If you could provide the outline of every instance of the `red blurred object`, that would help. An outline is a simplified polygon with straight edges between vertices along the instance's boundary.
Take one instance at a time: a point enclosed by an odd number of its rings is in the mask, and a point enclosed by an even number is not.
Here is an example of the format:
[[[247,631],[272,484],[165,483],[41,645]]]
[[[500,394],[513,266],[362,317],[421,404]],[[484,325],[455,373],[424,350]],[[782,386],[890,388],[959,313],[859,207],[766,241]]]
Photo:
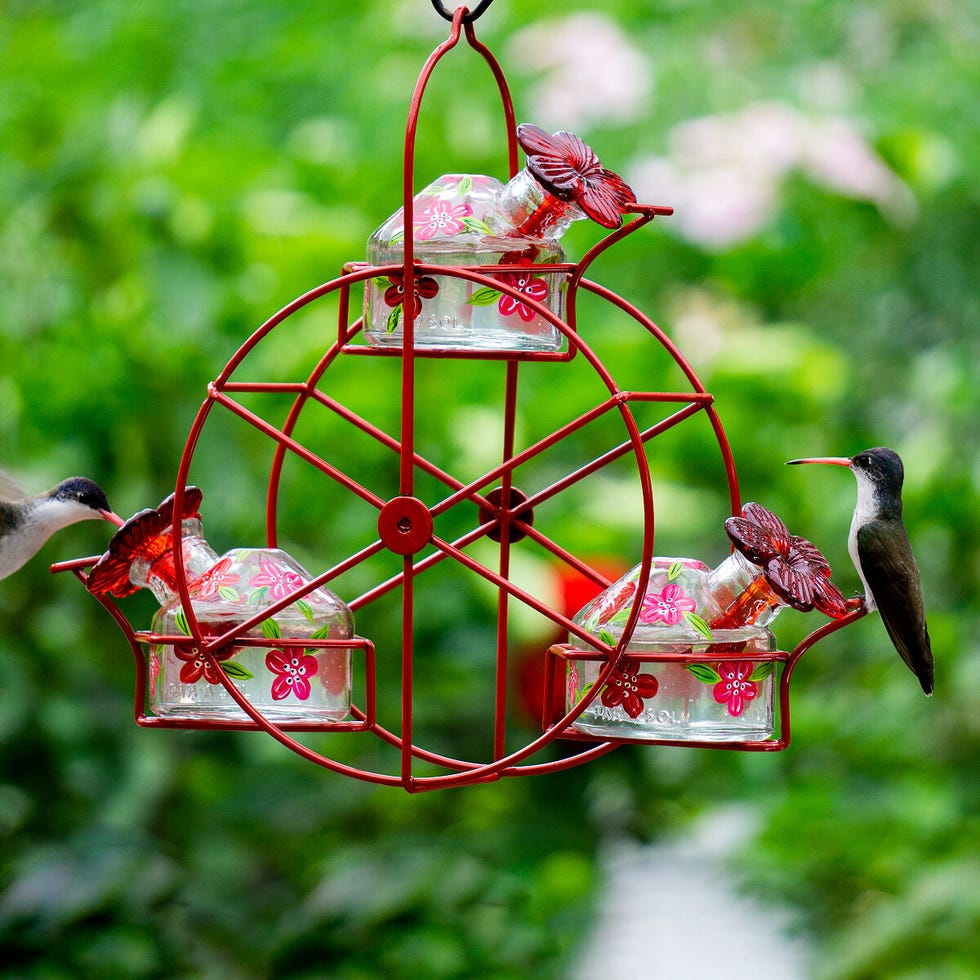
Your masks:
[[[536,723],[542,718],[545,701],[546,650],[553,644],[564,640],[564,631],[556,629],[529,646],[521,647],[516,653],[516,673],[520,706],[527,721]],[[554,565],[552,571],[557,581],[562,614],[569,619],[605,589],[592,578],[569,566]],[[622,563],[611,560],[599,560],[592,567],[610,581],[618,579],[627,569]],[[563,703],[564,677],[556,675],[551,678],[551,703],[557,707]],[[564,712],[559,712],[550,722],[557,722]]]

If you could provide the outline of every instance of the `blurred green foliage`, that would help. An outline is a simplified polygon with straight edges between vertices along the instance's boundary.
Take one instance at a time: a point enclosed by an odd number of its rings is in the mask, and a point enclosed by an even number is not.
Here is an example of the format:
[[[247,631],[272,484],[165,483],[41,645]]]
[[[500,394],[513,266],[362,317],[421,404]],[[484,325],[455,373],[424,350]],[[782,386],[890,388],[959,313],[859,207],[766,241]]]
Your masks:
[[[107,529],[88,522],[60,533],[24,571],[0,584],[4,629],[0,662],[0,975],[14,977],[512,977],[568,975],[593,923],[599,844],[622,834],[652,840],[733,799],[755,806],[763,829],[736,858],[747,885],[792,908],[816,949],[814,975],[837,978],[974,977],[980,967],[978,553],[977,358],[977,39],[965,4],[651,2],[534,5],[498,0],[477,26],[509,75],[519,118],[579,131],[627,180],[668,151],[685,121],[777,102],[802,119],[848,118],[901,193],[893,204],[831,181],[827,168],[855,169],[821,138],[807,150],[825,169],[787,167],[757,228],[721,245],[685,233],[682,213],[630,238],[598,262],[592,276],[649,312],[680,345],[716,399],[738,465],[743,498],[763,501],[825,550],[846,593],[859,585],[845,552],[854,486],[842,473],[784,470],[785,459],[891,445],[907,459],[906,518],[920,561],[937,664],[937,694],[927,703],[872,616],[814,648],[795,675],[793,748],[772,758],[669,749],[628,750],[560,775],[415,796],[319,772],[263,736],[140,731],[130,722],[132,670],[122,637],[70,576],[49,576],[48,563],[102,550]],[[269,314],[363,255],[367,235],[399,205],[405,111],[421,62],[447,29],[424,0],[346,4],[228,0],[188,2],[9,0],[0,5],[0,430],[3,463],[35,492],[76,471],[98,479],[122,515],[155,503],[171,490],[187,433],[211,379]],[[493,603],[447,576],[434,578],[421,638],[419,729],[438,750],[482,754]],[[426,93],[416,164],[417,184],[461,169],[505,176],[501,124],[484,66],[461,48]],[[652,446],[659,551],[719,560],[727,501],[712,433],[692,423]],[[198,465],[209,535],[217,549],[261,541],[270,450],[254,432],[218,426]],[[579,123],[547,118],[545,98],[569,19],[592,12],[588,35],[600,45],[610,24],[639,59],[635,105],[623,92]],[[479,469],[494,429],[499,370],[422,378],[432,451],[452,467]],[[625,476],[613,474],[598,499],[572,498],[550,518],[577,550],[632,562],[640,545]],[[303,560],[356,543],[361,510],[346,510],[300,472],[283,516],[287,546]],[[252,378],[292,377],[313,369],[328,316],[307,318],[254,354]],[[611,366],[647,389],[677,383],[664,359],[613,328],[596,327],[595,343]],[[529,372],[528,415],[544,432],[590,403],[588,372],[578,364],[560,389]],[[373,381],[339,371],[336,384],[376,419],[394,410],[398,379],[379,366]],[[315,745],[358,765],[390,765],[384,752],[334,734]],[[787,649],[816,624],[786,612],[776,632]],[[515,747],[534,738],[534,721],[514,703]],[[576,257],[596,238],[579,225],[567,237]],[[519,625],[521,643],[542,645],[534,622]],[[381,695],[391,701],[398,679],[388,674]]]

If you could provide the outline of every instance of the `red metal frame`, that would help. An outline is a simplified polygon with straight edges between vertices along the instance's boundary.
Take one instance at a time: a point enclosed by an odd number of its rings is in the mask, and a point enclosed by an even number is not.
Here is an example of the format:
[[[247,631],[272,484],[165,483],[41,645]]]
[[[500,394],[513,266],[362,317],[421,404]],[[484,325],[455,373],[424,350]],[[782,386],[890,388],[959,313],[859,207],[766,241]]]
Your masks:
[[[538,267],[545,272],[561,272],[568,280],[566,320],[494,276],[512,266],[446,267],[415,262],[412,235],[404,236],[404,264],[374,267],[362,262],[347,264],[342,275],[298,297],[256,330],[213,381],[189,433],[177,472],[174,508],[177,585],[192,637],[165,636],[135,630],[115,602],[100,600],[129,640],[136,663],[135,720],[143,727],[262,730],[305,759],[340,774],[413,792],[562,770],[603,755],[629,740],[607,740],[567,757],[541,762],[528,761],[558,738],[582,738],[570,727],[607,681],[625,651],[636,626],[654,552],[653,490],[644,448],[651,439],[699,412],[707,416],[720,450],[733,515],[741,509],[733,455],[714,404],[689,362],[656,324],[631,304],[584,276],[594,260],[608,248],[672,208],[637,204],[623,227],[607,235],[577,263]],[[193,611],[182,566],[179,521],[193,457],[210,412],[219,407],[234,414],[275,442],[266,503],[267,544],[276,547],[278,506],[283,463],[291,453],[379,511],[379,536],[371,545],[333,565],[296,592],[220,637],[204,637]],[[356,612],[397,588],[402,592],[401,706],[400,735],[382,726],[376,716],[375,650],[371,640],[296,641],[305,646],[337,646],[364,652],[363,702],[352,708],[352,721],[311,725],[273,724],[247,701],[223,672],[220,682],[251,720],[231,723],[163,719],[145,714],[147,671],[144,647],[158,643],[196,645],[206,652],[228,645],[281,646],[289,641],[244,638],[251,627],[320,585],[325,585],[386,549],[402,556],[402,571],[348,602]],[[609,647],[510,579],[512,543],[524,538],[604,588],[609,579],[533,526],[533,509],[593,473],[632,452],[642,495],[642,569],[628,620],[618,646]],[[413,738],[415,634],[414,582],[417,576],[448,559],[497,588],[498,602],[492,758],[484,763],[451,758],[416,745]],[[355,342],[364,322],[350,317],[350,288],[393,272],[402,273],[409,296],[416,277],[428,274],[457,277],[513,295],[560,331],[566,348],[555,353],[415,349],[413,304],[403,307],[403,348],[378,348]],[[416,452],[415,440],[417,358],[502,360],[506,362],[502,462],[466,484]],[[518,751],[505,751],[509,623],[512,602],[523,603],[572,636],[604,652],[605,665],[588,697],[552,725],[555,707],[549,700],[556,663],[570,655],[568,646],[552,647],[546,655],[546,722],[542,734]],[[581,289],[629,315],[675,361],[691,386],[688,392],[623,391],[579,331],[576,299]],[[531,445],[518,450],[515,437],[520,364],[529,361],[564,363],[575,357],[586,360],[609,393],[598,405]],[[333,293],[339,304],[337,336],[305,381],[284,383],[240,380],[233,376],[255,347],[292,316]],[[350,477],[292,435],[303,410],[314,405],[326,410],[399,456],[399,495],[388,501]],[[398,435],[386,432],[338,401],[319,384],[338,356],[401,357],[401,415]],[[514,109],[502,70],[490,51],[478,41],[464,6],[454,14],[449,37],[433,51],[422,70],[410,106],[405,143],[403,201],[405,227],[412,227],[415,141],[421,99],[434,67],[462,38],[486,61],[497,83],[505,117],[510,175],[518,170]],[[512,486],[514,471],[594,420],[618,411],[627,437],[598,458],[528,496]],[[336,731],[371,733],[398,750],[399,772],[373,772],[339,763],[300,743],[289,732]],[[800,656],[814,642],[864,614],[860,611],[815,631],[792,652],[754,656],[780,662],[780,737],[761,743],[676,743],[699,747],[775,750],[789,745],[789,679]],[[481,516],[472,530],[451,542],[432,533],[432,519],[462,503],[475,504]],[[287,393],[295,398],[283,423],[272,424],[235,399],[242,393]],[[673,414],[642,429],[630,406],[652,402],[678,405]],[[417,471],[437,479],[448,491],[442,500],[427,504],[414,497]],[[488,568],[465,550],[483,537],[499,543],[497,569]],[[82,582],[95,558],[57,564],[55,571],[72,571]],[[436,775],[416,775],[416,763],[433,764],[447,771]]]

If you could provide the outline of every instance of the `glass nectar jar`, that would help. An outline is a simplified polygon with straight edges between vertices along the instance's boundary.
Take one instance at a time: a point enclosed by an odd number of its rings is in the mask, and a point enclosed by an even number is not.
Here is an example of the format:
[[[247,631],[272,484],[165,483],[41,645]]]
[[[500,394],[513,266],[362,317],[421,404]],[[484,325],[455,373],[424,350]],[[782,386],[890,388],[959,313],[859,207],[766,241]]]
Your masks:
[[[561,131],[551,135],[527,122],[516,127],[516,140],[527,154],[526,166],[505,185],[486,175],[453,174],[440,177],[412,199],[412,229],[405,229],[403,207],[370,237],[367,248],[369,265],[402,265],[402,269],[366,282],[364,331],[368,344],[402,347],[405,303],[412,304],[415,347],[556,352],[562,347],[565,334],[533,305],[534,301],[563,321],[568,269],[556,268],[565,262],[565,253],[558,240],[574,221],[588,217],[610,230],[619,227],[626,209],[636,202],[634,192],[617,174],[602,167],[593,150],[575,135]],[[415,262],[482,271],[507,287],[507,291],[454,276],[429,273],[415,277],[411,297],[405,282],[405,236],[410,234]]]
[[[654,558],[636,627],[619,662],[597,695],[572,725],[575,730],[589,735],[647,740],[730,742],[769,740],[774,731],[776,661],[759,657],[776,649],[775,638],[769,629],[753,625],[734,629],[711,629],[703,617],[711,569],[692,559]],[[641,566],[637,566],[580,611],[572,620],[612,647],[619,644],[635,600]],[[571,710],[592,690],[607,662],[599,648],[577,640],[566,660],[566,712]]]
[[[219,673],[223,672],[254,707],[272,722],[320,723],[343,720],[349,714],[351,693],[351,650],[342,646],[304,646],[301,641],[349,639],[354,635],[353,613],[342,600],[323,585],[303,594],[235,639],[262,638],[262,644],[231,643],[205,652],[192,643],[167,642],[153,639],[193,635],[178,590],[172,526],[162,509],[145,511],[124,524],[88,578],[88,588],[96,594],[126,595],[138,588],[148,588],[162,605],[152,618],[148,652],[150,710],[157,716],[216,721],[249,721],[248,716],[223,686]],[[268,548],[236,548],[219,557],[205,540],[200,519],[196,516],[182,520],[181,559],[193,614],[204,637],[220,637],[307,586],[313,577],[283,550]]]
[[[567,270],[550,268],[565,262],[565,251],[554,237],[527,237],[518,235],[498,200],[505,187],[496,179],[483,175],[443,175],[413,198],[413,251],[417,263],[467,268],[487,275],[516,291],[511,293],[452,275],[423,275],[415,278],[412,297],[406,295],[403,271],[369,279],[365,291],[364,336],[373,346],[402,347],[405,303],[413,303],[415,347],[420,348],[534,351],[556,351],[563,345],[562,331],[524,300],[538,301],[558,318],[563,320]],[[403,212],[401,208],[369,237],[366,257],[372,267],[404,263],[404,239]],[[561,224],[552,229],[563,232]]]

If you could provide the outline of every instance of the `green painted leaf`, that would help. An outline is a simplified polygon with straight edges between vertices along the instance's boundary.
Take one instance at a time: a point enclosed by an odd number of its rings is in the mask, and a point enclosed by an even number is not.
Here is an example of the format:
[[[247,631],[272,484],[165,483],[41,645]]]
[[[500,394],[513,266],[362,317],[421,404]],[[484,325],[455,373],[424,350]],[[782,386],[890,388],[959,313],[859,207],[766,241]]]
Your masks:
[[[701,617],[693,613],[688,612],[684,614],[687,622],[694,630],[710,641],[712,638],[712,632],[707,622]]]
[[[219,586],[218,592],[221,597],[227,601],[232,602],[236,602],[239,600],[240,596],[237,590],[231,587],[225,586]]]
[[[237,680],[248,680],[254,678],[254,674],[244,666],[237,662],[228,660],[220,664],[224,672],[230,677]]]
[[[759,664],[750,677],[750,681],[761,681],[772,674],[776,665],[775,661],[770,661]]]
[[[672,563],[668,571],[668,581],[672,581],[679,576],[682,570],[683,566],[680,561]]]
[[[457,185],[457,193],[461,196],[470,192],[473,186],[473,182],[470,175],[464,175]]]
[[[720,682],[721,678],[715,669],[705,664],[691,664],[687,666],[687,670],[693,674],[701,683],[712,684]]]
[[[599,634],[599,639],[604,643],[610,646],[615,647],[618,643],[612,633],[607,630],[602,630]]]
[[[261,624],[261,629],[264,636],[268,638],[280,638],[282,634],[278,623],[274,619],[270,618],[265,620]]]
[[[394,245],[404,240],[404,229],[400,229],[394,233],[387,243],[390,245]]]
[[[183,609],[178,609],[175,615],[175,620],[178,630],[183,634],[187,636],[192,635],[186,615]]]
[[[312,623],[314,620],[314,615],[312,607],[309,602],[303,599],[298,599],[295,604],[305,618]]]
[[[402,312],[402,307],[400,305],[393,307],[388,317],[386,323],[386,330],[388,334],[393,333],[400,323]]]
[[[269,590],[269,586],[263,586],[250,593],[247,602],[248,605],[258,605],[264,598]]]
[[[502,295],[500,291],[489,287],[484,287],[475,291],[468,300],[468,304],[478,306],[484,306],[491,305],[499,300],[500,296]]]
[[[472,217],[464,217],[462,222],[466,230],[472,232],[485,236],[489,236],[493,235],[493,230],[487,223]]]
[[[330,627],[328,623],[310,634],[310,639],[325,639],[329,638]]]

